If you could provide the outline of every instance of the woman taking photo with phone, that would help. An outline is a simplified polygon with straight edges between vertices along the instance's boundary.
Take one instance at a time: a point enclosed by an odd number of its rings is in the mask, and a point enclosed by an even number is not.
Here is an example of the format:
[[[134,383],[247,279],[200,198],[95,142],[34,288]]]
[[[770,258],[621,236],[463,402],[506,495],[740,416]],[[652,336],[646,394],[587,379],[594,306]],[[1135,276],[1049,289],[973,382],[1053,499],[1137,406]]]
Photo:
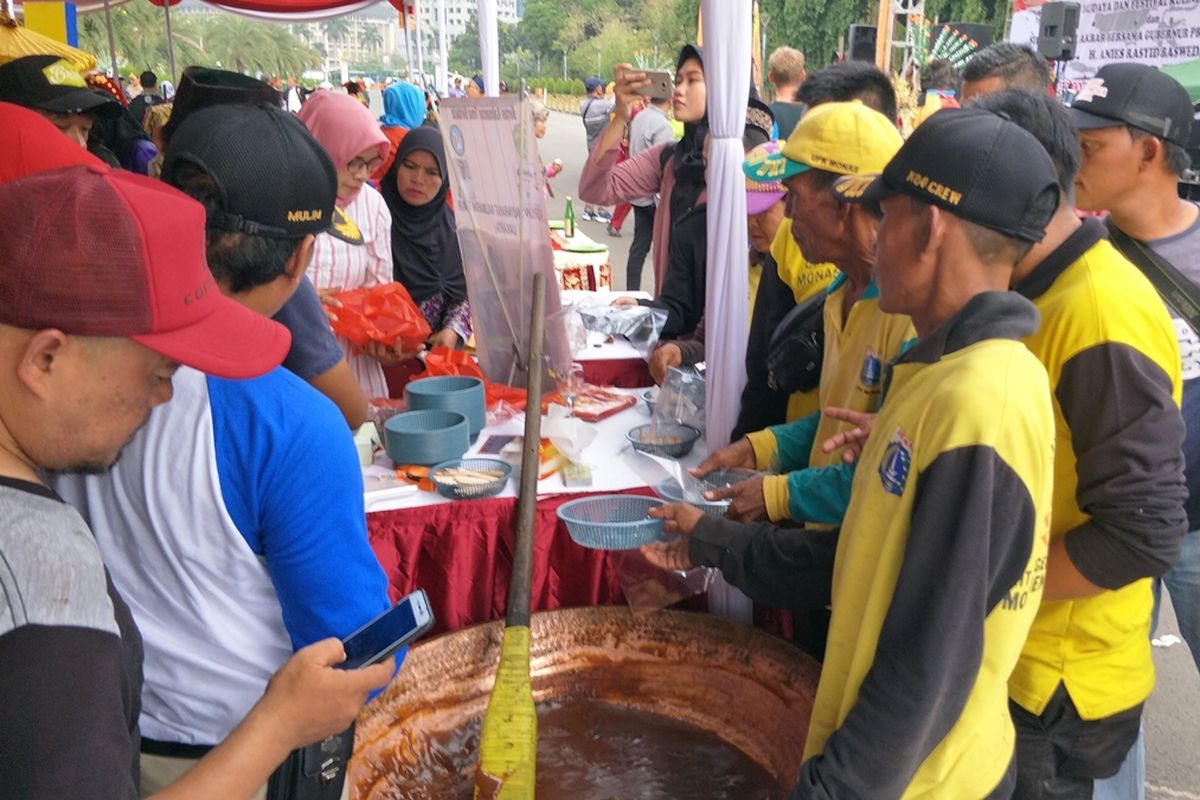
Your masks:
[[[410,131],[401,142],[392,165],[381,182],[381,192],[391,215],[391,251],[395,280],[403,284],[422,311],[433,332],[430,346],[461,347],[472,335],[471,315],[453,210],[447,201],[449,186],[446,161],[441,134],[436,128],[421,127]]]
[[[685,44],[678,57],[672,106],[675,118],[684,123],[684,136],[678,143],[655,146],[617,165],[617,149],[634,108],[645,100],[639,92],[652,84],[644,72],[633,71],[629,64],[618,65],[613,117],[598,139],[585,164],[580,180],[579,195],[588,203],[614,205],[655,194],[661,195],[661,204],[654,221],[653,257],[656,297],[660,292],[666,271],[671,224],[700,202],[705,189],[704,163],[701,149],[707,129],[705,85],[702,48]]]

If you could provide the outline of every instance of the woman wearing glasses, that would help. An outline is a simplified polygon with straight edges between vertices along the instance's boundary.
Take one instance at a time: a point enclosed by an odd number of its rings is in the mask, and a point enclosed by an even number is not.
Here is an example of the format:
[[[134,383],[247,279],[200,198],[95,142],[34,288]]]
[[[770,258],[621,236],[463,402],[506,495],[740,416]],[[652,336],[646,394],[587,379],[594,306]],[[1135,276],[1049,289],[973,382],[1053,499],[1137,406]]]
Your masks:
[[[351,96],[329,91],[318,91],[309,97],[298,116],[312,134],[329,153],[337,171],[338,183],[337,206],[334,223],[330,230],[317,236],[307,274],[326,304],[337,306],[331,295],[342,290],[375,286],[392,281],[391,216],[382,196],[366,182],[388,153],[389,143],[371,113]],[[368,398],[389,396],[382,366],[398,363],[413,356],[374,342],[360,352],[343,338],[338,337],[352,369]]]

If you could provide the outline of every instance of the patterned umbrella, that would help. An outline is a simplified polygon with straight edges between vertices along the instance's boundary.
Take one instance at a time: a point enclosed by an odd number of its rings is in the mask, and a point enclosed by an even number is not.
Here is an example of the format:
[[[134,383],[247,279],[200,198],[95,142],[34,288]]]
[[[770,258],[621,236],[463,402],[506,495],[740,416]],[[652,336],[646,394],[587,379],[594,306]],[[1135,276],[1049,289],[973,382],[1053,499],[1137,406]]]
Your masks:
[[[96,58],[91,54],[60,42],[19,25],[16,19],[6,11],[0,10],[0,63],[5,63],[28,55],[57,55],[67,60],[82,72],[93,70],[97,63]]]

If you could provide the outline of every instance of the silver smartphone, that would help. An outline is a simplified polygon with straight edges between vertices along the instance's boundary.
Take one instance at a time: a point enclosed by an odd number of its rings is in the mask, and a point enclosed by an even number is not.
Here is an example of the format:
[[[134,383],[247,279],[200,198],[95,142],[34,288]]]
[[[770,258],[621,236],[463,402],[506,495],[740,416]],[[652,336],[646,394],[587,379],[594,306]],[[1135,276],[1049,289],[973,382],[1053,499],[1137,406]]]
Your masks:
[[[346,656],[346,660],[337,666],[343,669],[357,669],[377,663],[428,631],[435,621],[425,590],[417,590],[401,600],[395,605],[342,640]]]
[[[652,71],[648,70],[643,73],[650,80],[649,84],[636,90],[637,94],[650,98],[659,99],[666,99],[673,96],[674,88],[674,77],[671,73],[663,71]]]

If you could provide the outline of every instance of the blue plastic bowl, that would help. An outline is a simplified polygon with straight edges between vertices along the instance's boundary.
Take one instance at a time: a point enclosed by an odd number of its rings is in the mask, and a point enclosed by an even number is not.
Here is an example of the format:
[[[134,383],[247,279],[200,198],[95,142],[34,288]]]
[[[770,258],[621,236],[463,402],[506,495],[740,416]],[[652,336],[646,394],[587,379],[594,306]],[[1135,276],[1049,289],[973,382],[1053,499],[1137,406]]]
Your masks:
[[[635,427],[628,432],[626,437],[635,450],[662,457],[679,458],[686,456],[693,448],[700,435],[700,431],[694,427],[677,423],[650,423]]]
[[[443,496],[452,499],[478,499],[494,496],[504,490],[513,468],[509,463],[498,459],[486,458],[465,458],[442,462],[431,468],[429,476],[438,492]],[[447,480],[439,473],[452,469],[463,469],[482,472],[500,473],[494,480],[484,483],[464,483]]]
[[[468,421],[470,437],[474,439],[486,424],[486,400],[484,383],[479,378],[460,376],[440,376],[417,380],[409,383],[405,388],[407,405],[410,410],[421,410],[434,409],[458,412],[464,415]]]
[[[470,446],[469,428],[467,418],[459,412],[440,410],[419,410],[400,413],[388,419],[385,424],[384,442],[387,455],[398,464],[413,464],[431,466],[462,456]]]
[[[557,515],[565,524],[572,540],[584,547],[607,550],[631,549],[647,543],[664,540],[663,520],[647,518],[647,511],[664,503],[656,498],[637,495],[603,495],[572,500],[559,507]]]

